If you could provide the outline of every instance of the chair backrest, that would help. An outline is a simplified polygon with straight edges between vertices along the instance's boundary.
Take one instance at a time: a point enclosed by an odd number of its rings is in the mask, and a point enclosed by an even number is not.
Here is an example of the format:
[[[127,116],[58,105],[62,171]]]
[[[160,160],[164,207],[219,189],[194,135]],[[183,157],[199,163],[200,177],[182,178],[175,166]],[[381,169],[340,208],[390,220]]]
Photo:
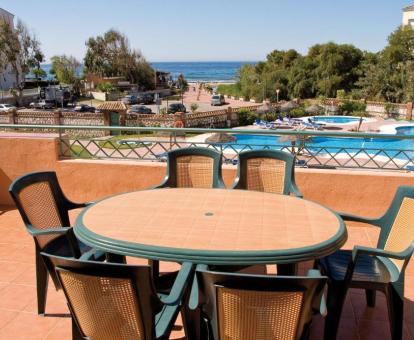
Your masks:
[[[292,180],[294,183],[294,157],[290,154],[286,152],[275,150],[253,150],[239,153],[239,162],[236,179],[233,188],[259,191],[271,193],[284,194],[290,194]]]
[[[316,302],[320,303],[320,298],[326,282],[326,277],[290,277],[223,273],[206,271],[196,271],[200,292],[200,304],[203,312],[209,321],[210,330],[214,335],[214,339],[218,340],[237,339],[255,339],[259,340],[284,339],[300,339],[306,332],[312,317],[312,310]]]
[[[55,256],[42,252],[44,261],[55,268],[60,282],[65,294],[72,315],[82,335],[89,339],[138,339],[147,340],[155,338],[155,315],[162,310],[162,305],[157,296],[152,281],[151,270],[150,266],[135,266],[97,262],[89,262]]]
[[[212,149],[202,148],[184,148],[168,152],[167,160],[168,164],[166,183],[169,187],[186,188],[219,188],[224,187],[221,170],[222,158],[222,154]]]
[[[55,172],[34,172],[22,176],[13,181],[9,189],[11,195],[27,228],[31,228],[39,230],[44,229],[53,228],[70,227],[68,211],[66,205],[67,200],[64,195],[58,182]],[[41,248],[56,236],[50,235],[48,236],[36,237]]]
[[[381,220],[382,227],[378,243],[378,247],[393,252],[400,252],[406,249],[414,240],[414,187],[410,186],[400,186],[397,191],[389,208]],[[405,261],[393,259],[394,264],[400,269],[401,269]]]

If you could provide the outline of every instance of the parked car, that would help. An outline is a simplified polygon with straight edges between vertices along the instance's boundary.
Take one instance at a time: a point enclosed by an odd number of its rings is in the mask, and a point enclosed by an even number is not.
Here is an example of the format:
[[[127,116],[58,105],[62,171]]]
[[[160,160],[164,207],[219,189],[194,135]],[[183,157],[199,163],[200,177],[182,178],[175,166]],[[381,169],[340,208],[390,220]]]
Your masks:
[[[211,105],[214,106],[220,106],[225,104],[225,99],[223,95],[218,95],[216,94],[212,96],[211,101]]]
[[[151,114],[152,112],[153,111],[149,108],[145,106],[141,105],[133,105],[128,111],[128,113],[146,114]]]
[[[90,112],[94,113],[96,110],[96,108],[95,107],[84,104],[79,105],[75,106],[74,111],[79,112]]]
[[[138,102],[137,97],[134,95],[128,95],[124,97],[121,100],[124,104],[129,105],[137,104]]]
[[[173,103],[168,106],[168,113],[173,114],[171,113],[182,112],[187,112],[187,110],[185,106],[183,104],[179,103]]]
[[[16,108],[15,106],[8,104],[0,104],[0,112],[7,112],[11,110],[15,110]]]
[[[154,99],[153,95],[149,94],[145,94],[140,96],[137,98],[137,103],[139,104],[143,104],[145,105],[154,103]]]
[[[42,101],[34,102],[33,102],[28,105],[32,108],[39,109],[51,109],[55,107],[55,102],[53,101],[40,100]]]

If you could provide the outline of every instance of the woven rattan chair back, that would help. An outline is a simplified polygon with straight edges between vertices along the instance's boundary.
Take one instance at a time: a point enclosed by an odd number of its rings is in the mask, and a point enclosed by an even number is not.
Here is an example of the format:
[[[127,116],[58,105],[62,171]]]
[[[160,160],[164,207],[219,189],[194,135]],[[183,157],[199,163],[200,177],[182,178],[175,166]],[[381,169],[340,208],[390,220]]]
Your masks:
[[[141,317],[141,313],[134,290],[133,283],[130,279],[103,277],[94,276],[76,273],[58,268],[58,272],[59,278],[65,290],[69,303],[83,333],[91,339],[107,339],[109,335],[116,335],[117,338],[124,339],[143,339],[144,331]]]
[[[300,316],[303,299],[303,292],[275,292],[233,289],[222,287],[216,287],[217,298],[219,334],[221,340],[240,339],[277,339],[284,340],[295,339],[297,329]]]
[[[162,306],[157,297],[152,281],[151,270],[150,266],[131,266],[123,264],[92,262],[87,262],[49,255],[42,252],[43,259],[55,267],[73,317],[82,336],[89,339],[140,339],[144,340],[155,339],[155,315],[161,311]]]
[[[210,157],[194,155],[190,155],[188,156],[182,156],[176,157],[176,186],[179,188],[213,188],[213,180],[214,160]]]
[[[247,174],[245,184],[247,190],[252,190],[279,194],[283,194],[285,190],[285,184],[286,162],[282,160],[269,158],[262,158],[259,157],[255,158],[247,159],[243,165],[245,173]]]
[[[300,339],[307,333],[312,314],[312,306],[319,301],[326,282],[326,277],[306,277],[260,276],[244,274],[235,274],[206,271],[196,271],[200,293],[200,305],[208,320],[215,340],[228,340],[233,339],[244,340],[251,339],[264,340],[281,339],[279,340]]]
[[[414,187],[403,186],[398,189],[394,199],[389,209],[383,217],[383,227],[380,235],[378,247],[382,248],[388,251],[396,252],[400,252],[406,249],[414,240]],[[403,260],[392,259],[395,265],[401,270],[404,263]]]
[[[237,175],[232,188],[239,189],[252,190],[270,193],[281,194],[287,195],[294,192],[297,196],[301,196],[296,187],[294,179],[294,157],[290,154],[282,151],[274,150],[253,150],[243,152],[239,154],[239,161]]]
[[[224,186],[222,178],[221,163],[222,165],[222,154],[212,149],[202,148],[184,148],[168,152],[167,161],[167,174],[162,184],[156,187],[191,188],[223,188]]]
[[[65,205],[66,199],[60,187],[55,172],[39,172],[28,174],[21,177],[14,181],[9,190],[12,197],[17,207],[26,226],[37,230],[53,228],[70,227],[68,212]],[[41,249],[56,236],[52,235],[46,236],[37,236],[36,238]]]

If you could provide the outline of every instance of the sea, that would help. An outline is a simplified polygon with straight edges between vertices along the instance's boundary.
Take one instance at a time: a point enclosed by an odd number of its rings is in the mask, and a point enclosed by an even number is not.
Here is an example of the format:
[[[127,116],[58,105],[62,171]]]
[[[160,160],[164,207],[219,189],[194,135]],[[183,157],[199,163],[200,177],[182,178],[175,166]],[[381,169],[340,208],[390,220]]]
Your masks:
[[[192,82],[233,82],[237,80],[238,71],[242,65],[249,64],[254,64],[257,62],[247,61],[227,61],[225,62],[216,61],[212,62],[152,62],[151,64],[154,69],[161,71],[170,72],[172,77],[176,79],[178,75],[183,74],[186,80]],[[53,79],[53,75],[50,74],[51,64],[42,64],[41,66],[47,74],[47,79]],[[82,74],[83,66],[78,69],[78,75]]]

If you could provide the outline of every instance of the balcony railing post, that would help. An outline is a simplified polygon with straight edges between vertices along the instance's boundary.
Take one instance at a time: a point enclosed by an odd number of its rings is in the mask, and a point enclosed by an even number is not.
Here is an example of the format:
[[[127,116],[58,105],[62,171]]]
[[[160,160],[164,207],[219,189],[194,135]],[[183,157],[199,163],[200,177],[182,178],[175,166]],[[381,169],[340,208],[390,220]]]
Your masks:
[[[8,111],[9,120],[9,124],[17,124],[17,113],[15,109]]]
[[[412,120],[413,108],[413,104],[414,103],[410,102],[406,104],[406,108],[405,117],[406,120],[410,121]]]

